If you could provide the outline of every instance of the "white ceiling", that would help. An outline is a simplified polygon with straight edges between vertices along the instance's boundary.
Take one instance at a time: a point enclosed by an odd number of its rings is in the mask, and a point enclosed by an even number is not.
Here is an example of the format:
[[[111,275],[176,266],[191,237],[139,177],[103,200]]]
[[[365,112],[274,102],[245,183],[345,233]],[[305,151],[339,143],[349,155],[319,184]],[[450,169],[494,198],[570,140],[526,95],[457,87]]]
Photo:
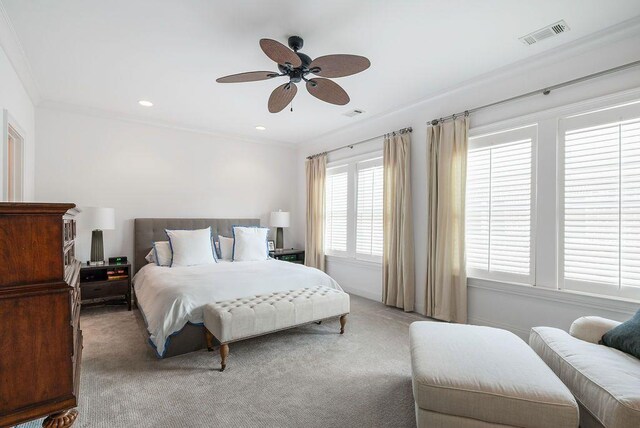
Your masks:
[[[41,99],[94,108],[137,118],[251,138],[296,143],[404,105],[509,64],[548,50],[640,15],[640,0],[544,0],[530,1],[492,0],[387,1],[379,0],[220,0],[1,0],[25,52]],[[239,84],[217,84],[216,77],[252,70],[276,70],[275,65],[259,50],[258,39],[271,37],[285,44],[287,36],[296,34],[305,38],[303,52],[313,57],[336,53],[361,54],[371,59],[372,67],[359,75],[336,79],[352,97],[348,106],[333,106],[311,97],[301,84],[293,104],[294,110],[271,115],[267,110],[268,94],[285,79]],[[564,18],[572,31],[528,47],[518,41],[518,37]],[[342,114],[357,107],[367,112],[356,120]],[[147,109],[136,104],[141,99],[151,100],[155,106]],[[255,131],[255,125],[266,125],[267,131]]]

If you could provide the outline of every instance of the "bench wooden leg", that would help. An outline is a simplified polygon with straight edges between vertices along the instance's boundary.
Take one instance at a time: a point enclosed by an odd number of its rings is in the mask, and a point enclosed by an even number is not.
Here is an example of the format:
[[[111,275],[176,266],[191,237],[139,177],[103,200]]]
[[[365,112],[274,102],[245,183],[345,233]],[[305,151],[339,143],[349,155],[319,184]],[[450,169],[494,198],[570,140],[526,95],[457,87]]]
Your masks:
[[[221,372],[222,370],[223,372],[226,367],[226,360],[229,352],[229,348],[228,344],[221,344],[220,348],[221,364]]]
[[[210,331],[204,327],[206,342],[207,346],[207,350],[210,352],[213,351],[214,345],[214,337]]]
[[[345,314],[340,317],[340,324],[341,328],[340,330],[340,334],[344,334],[344,329],[346,324],[347,318],[346,320],[347,315]]]

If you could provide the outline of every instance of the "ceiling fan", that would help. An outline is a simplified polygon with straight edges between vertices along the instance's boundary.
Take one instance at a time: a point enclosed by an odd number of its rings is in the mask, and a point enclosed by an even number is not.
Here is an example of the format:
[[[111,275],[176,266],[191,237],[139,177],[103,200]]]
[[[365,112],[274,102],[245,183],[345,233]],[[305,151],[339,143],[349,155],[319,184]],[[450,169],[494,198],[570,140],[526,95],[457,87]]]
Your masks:
[[[280,73],[269,71],[257,71],[241,73],[222,77],[215,80],[219,83],[236,83],[266,80],[284,76],[288,77],[289,81],[279,86],[271,93],[268,103],[268,110],[272,113],[280,112],[292,101],[297,92],[296,82],[305,81],[308,92],[315,97],[330,104],[345,105],[351,100],[348,95],[340,85],[327,78],[336,78],[352,75],[365,70],[370,67],[370,61],[363,56],[340,54],[322,56],[313,60],[306,54],[299,52],[303,45],[303,39],[298,36],[292,36],[287,39],[290,49],[277,41],[270,39],[261,39],[259,43],[264,53],[271,59],[277,63]],[[306,78],[309,73],[320,77]]]

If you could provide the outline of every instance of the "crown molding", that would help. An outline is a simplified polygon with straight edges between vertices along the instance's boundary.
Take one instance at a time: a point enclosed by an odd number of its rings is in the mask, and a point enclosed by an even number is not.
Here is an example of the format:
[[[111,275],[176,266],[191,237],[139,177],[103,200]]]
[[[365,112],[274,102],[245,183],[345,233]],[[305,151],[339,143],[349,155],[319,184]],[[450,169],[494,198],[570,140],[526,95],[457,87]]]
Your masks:
[[[471,91],[475,88],[513,77],[533,69],[551,65],[557,62],[612,43],[632,37],[640,35],[640,16],[638,16],[583,37],[498,68],[441,90],[432,93],[400,107],[394,107],[351,124],[346,125],[300,142],[297,147],[302,148],[314,145],[319,141],[353,129],[357,129],[368,123],[373,123],[381,119],[404,111],[413,109],[422,105],[462,92]],[[424,117],[425,123],[432,118]]]
[[[40,93],[33,74],[32,69],[28,60],[26,54],[3,4],[0,0],[0,45],[4,51],[23,85],[33,104],[36,105],[40,102]]]
[[[268,145],[289,149],[293,149],[298,146],[294,143],[270,139],[256,139],[236,134],[231,134],[219,131],[203,128],[187,126],[177,123],[166,121],[155,120],[117,112],[80,105],[52,100],[43,100],[38,104],[37,108],[64,112],[99,118],[114,120],[144,125],[154,127],[199,134],[224,139],[253,144]]]

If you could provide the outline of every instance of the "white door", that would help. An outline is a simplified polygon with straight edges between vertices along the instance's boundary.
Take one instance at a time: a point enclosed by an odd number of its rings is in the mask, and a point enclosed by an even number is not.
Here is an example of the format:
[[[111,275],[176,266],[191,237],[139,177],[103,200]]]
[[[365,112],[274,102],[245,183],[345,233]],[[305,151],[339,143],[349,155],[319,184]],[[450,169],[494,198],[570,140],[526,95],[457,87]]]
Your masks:
[[[7,135],[7,178],[6,191],[7,201],[12,202],[18,202],[23,201],[24,196],[23,192],[24,150],[24,139],[16,129],[9,124]]]

